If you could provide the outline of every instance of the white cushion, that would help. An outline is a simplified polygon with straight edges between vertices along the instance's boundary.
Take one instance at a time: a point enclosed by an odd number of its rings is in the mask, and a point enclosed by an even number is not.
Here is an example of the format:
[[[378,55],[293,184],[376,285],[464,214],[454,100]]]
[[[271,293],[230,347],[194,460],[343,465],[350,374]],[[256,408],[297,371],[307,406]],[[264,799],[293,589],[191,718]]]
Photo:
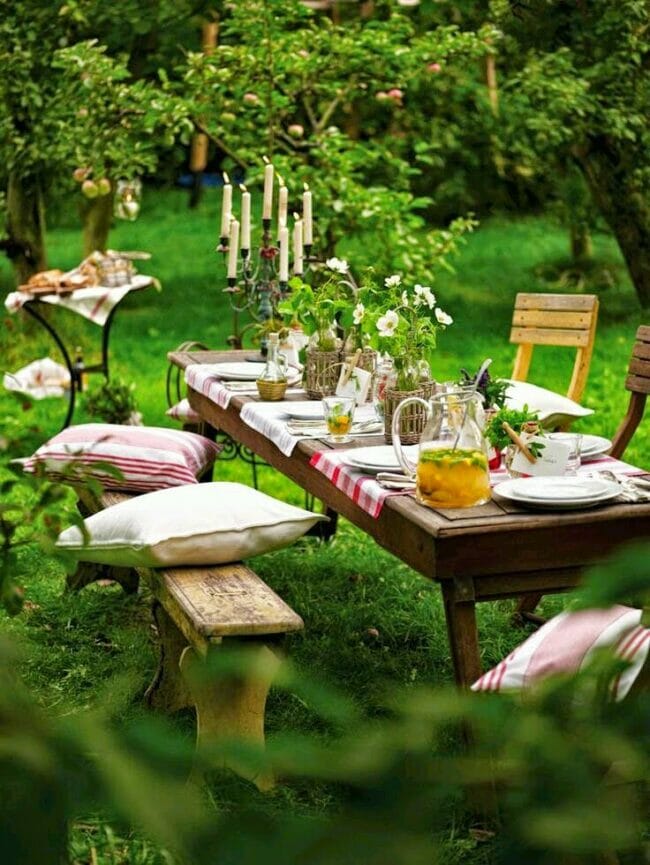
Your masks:
[[[90,537],[86,546],[80,528],[73,526],[63,531],[56,542],[58,547],[74,553],[80,560],[127,567],[144,566],[152,567],[219,564],[244,559],[289,545],[317,522],[328,517],[287,504],[244,485],[226,482],[215,482],[160,490],[122,502],[91,516],[84,521]]]
[[[532,411],[538,412],[543,425],[548,428],[562,426],[574,420],[593,414],[593,410],[584,407],[567,397],[528,382],[508,380],[509,386],[506,398],[506,404],[507,408],[522,410],[525,404]]]
[[[472,690],[494,692],[529,688],[551,675],[575,673],[588,664],[595,651],[610,646],[616,657],[627,662],[627,668],[615,677],[611,684],[610,693],[612,699],[621,700],[626,696],[646,661],[650,647],[650,629],[641,626],[641,610],[618,605],[611,608],[562,613],[547,622],[494,668],[486,673],[472,685]]]
[[[197,479],[211,466],[221,447],[203,436],[170,428],[94,423],[68,427],[45,443],[30,457],[21,461],[25,472],[34,472],[40,465],[49,476],[70,483],[77,479],[83,483],[85,473],[91,475],[108,489],[147,492],[173,486],[198,483]],[[106,471],[102,463],[111,465],[120,470],[122,477],[117,478]]]

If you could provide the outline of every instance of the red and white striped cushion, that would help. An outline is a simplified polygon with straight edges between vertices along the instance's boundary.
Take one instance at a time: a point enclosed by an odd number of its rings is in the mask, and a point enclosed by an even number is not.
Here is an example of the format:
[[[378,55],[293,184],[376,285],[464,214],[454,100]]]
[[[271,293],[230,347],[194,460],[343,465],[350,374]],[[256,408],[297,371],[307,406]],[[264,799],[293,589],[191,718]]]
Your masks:
[[[611,698],[619,701],[626,696],[646,661],[650,647],[650,630],[640,625],[642,611],[620,605],[606,609],[593,609],[575,612],[565,612],[551,619],[495,667],[484,675],[472,685],[472,690],[494,692],[525,689],[553,674],[568,674],[576,672],[588,664],[594,652],[605,647],[612,647],[615,657],[626,661],[630,665],[611,682]]]
[[[212,464],[220,449],[213,441],[194,433],[164,428],[93,423],[69,427],[45,443],[30,457],[23,461],[23,470],[33,473],[37,465],[43,465],[48,476],[70,483],[74,481],[74,471],[79,465],[79,474],[88,473],[101,482],[105,488],[132,491],[150,491],[168,487],[198,483],[197,479]],[[122,472],[123,478],[118,479],[106,473],[99,463],[111,463]]]
[[[199,414],[191,407],[187,398],[185,398],[171,407],[166,411],[166,415],[180,421],[194,423],[200,421],[201,418]]]

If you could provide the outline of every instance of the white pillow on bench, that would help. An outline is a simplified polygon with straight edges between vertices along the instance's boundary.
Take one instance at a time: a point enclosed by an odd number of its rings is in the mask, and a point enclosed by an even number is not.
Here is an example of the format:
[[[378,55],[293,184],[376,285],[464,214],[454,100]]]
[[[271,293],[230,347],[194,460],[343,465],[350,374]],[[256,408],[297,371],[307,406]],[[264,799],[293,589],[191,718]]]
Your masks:
[[[84,522],[90,537],[86,545],[81,531],[76,525],[64,530],[57,540],[57,547],[74,553],[80,560],[124,567],[153,567],[220,564],[244,559],[289,545],[319,521],[329,518],[285,503],[244,485],[226,482],[208,483],[167,489],[132,498],[88,517]]]

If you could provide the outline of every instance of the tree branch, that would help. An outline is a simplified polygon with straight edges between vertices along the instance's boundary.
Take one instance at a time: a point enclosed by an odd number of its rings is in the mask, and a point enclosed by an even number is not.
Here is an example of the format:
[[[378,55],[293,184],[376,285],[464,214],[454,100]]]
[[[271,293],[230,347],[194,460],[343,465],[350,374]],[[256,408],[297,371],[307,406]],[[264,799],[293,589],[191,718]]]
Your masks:
[[[210,132],[201,121],[193,120],[194,124],[197,131],[203,133],[225,153],[237,163],[242,169],[247,169],[248,165],[219,137]]]
[[[314,131],[318,133],[323,131],[326,127],[332,115],[338,106],[341,104],[342,96],[336,95],[324,112]]]

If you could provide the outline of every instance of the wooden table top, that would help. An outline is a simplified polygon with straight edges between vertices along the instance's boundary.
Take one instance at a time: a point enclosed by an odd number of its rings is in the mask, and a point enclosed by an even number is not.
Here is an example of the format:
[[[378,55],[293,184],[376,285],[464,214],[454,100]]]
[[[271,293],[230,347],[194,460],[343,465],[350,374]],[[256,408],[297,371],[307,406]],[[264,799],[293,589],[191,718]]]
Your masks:
[[[190,388],[188,392],[190,404],[206,420],[249,448],[287,476],[366,532],[380,544],[427,577],[442,580],[463,576],[474,577],[546,571],[574,571],[601,559],[619,544],[650,537],[650,504],[616,504],[583,510],[558,512],[533,512],[524,510],[509,502],[495,500],[476,508],[432,510],[421,505],[410,495],[388,496],[378,518],[371,517],[329,481],[325,475],[308,464],[313,453],[333,447],[326,440],[301,440],[290,457],[284,456],[273,443],[240,421],[239,414],[242,406],[254,397],[234,393],[227,409],[221,409],[206,397]],[[212,363],[252,358],[254,351],[171,352],[168,356],[170,361],[181,368],[197,363]],[[377,443],[377,438],[359,438],[343,447],[347,449]]]

